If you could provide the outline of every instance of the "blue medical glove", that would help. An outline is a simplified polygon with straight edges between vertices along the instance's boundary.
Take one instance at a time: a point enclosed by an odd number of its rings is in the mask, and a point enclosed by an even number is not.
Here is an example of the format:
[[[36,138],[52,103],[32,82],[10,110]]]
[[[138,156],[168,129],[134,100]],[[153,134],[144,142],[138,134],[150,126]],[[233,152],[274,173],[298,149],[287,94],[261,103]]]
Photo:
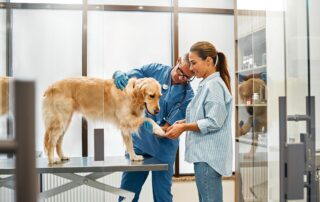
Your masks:
[[[123,90],[126,86],[128,83],[128,75],[127,77],[126,73],[120,71],[116,71],[113,76],[114,80],[114,82],[117,88],[121,90]]]
[[[152,124],[148,121],[144,121],[142,125],[140,126],[149,133],[153,133],[153,128]]]

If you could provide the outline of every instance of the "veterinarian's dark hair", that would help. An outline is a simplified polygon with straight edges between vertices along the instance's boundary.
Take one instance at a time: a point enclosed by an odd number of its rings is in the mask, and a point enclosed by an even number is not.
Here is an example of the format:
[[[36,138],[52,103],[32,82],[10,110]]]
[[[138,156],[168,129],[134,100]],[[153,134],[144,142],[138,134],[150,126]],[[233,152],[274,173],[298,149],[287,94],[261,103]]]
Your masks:
[[[231,94],[231,86],[230,81],[231,81],[226,58],[225,54],[222,52],[218,52],[214,46],[214,45],[206,41],[201,41],[192,45],[190,49],[190,52],[196,52],[199,57],[204,60],[208,57],[211,57],[213,61],[213,65],[217,64],[216,65],[216,68],[218,72],[219,72],[229,91]]]

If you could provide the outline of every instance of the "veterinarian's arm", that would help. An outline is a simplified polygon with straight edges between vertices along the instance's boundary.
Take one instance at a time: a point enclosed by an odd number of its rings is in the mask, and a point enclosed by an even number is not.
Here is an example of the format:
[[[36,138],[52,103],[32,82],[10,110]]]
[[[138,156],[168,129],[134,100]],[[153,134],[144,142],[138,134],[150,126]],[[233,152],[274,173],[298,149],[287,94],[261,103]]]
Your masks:
[[[128,77],[130,78],[134,77],[139,78],[151,77],[155,77],[157,74],[157,72],[161,71],[163,67],[165,67],[164,65],[160,64],[153,63],[151,64],[145,65],[141,67],[137,68],[134,68],[128,72],[127,73]]]

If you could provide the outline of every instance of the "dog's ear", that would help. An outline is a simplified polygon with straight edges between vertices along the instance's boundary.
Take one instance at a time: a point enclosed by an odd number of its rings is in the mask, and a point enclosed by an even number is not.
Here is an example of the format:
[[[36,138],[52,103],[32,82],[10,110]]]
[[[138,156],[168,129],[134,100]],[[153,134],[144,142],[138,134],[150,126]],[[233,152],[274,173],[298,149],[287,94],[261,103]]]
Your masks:
[[[141,79],[137,79],[137,81],[135,83],[134,90],[135,90],[141,93],[144,93],[148,83],[147,80],[147,78],[143,78]]]
[[[126,92],[129,94],[133,94],[135,96],[144,97],[145,93],[145,89],[147,86],[147,78],[138,79],[136,78],[131,78],[128,83],[127,87],[126,88]]]
[[[137,78],[133,77],[135,78],[130,78],[126,87],[125,90],[128,94],[132,94],[134,90],[136,84]]]

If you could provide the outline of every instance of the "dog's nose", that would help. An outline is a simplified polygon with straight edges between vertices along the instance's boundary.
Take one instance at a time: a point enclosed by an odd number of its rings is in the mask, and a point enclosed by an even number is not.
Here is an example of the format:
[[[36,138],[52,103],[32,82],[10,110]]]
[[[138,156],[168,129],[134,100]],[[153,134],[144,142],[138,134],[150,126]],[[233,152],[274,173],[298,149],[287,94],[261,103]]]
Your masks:
[[[158,109],[157,107],[154,111],[155,114],[158,114],[160,111],[159,107]]]

